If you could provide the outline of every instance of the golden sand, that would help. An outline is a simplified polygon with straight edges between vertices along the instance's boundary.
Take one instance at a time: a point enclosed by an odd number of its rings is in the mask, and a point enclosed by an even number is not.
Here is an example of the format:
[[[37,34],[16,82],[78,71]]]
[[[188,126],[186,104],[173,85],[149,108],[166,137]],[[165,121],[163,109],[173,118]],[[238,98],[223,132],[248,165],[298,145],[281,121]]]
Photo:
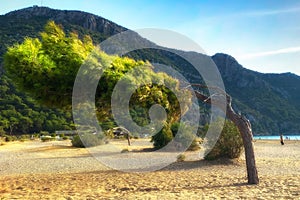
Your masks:
[[[95,165],[95,161],[85,149],[71,148],[69,142],[51,142],[47,143],[35,142],[21,142],[8,143],[0,147],[0,154],[1,158],[0,165],[0,199],[118,199],[243,199],[300,199],[300,141],[286,141],[285,145],[280,145],[279,141],[256,141],[254,144],[260,181],[258,185],[247,185],[245,162],[243,158],[233,161],[228,160],[208,161],[203,160],[178,162],[158,171],[145,173],[126,173],[109,169],[100,164]]]

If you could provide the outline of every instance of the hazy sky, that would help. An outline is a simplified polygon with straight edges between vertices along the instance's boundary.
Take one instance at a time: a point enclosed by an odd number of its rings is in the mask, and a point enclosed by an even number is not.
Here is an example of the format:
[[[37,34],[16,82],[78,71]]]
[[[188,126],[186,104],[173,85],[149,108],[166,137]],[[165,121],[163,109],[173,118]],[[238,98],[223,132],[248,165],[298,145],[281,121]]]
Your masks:
[[[210,55],[220,52],[229,54],[236,58],[244,67],[261,72],[272,72],[276,73],[285,72],[292,72],[300,75],[300,0],[254,0],[248,1],[212,0],[104,0],[0,0],[0,14],[4,14],[10,11],[35,5],[41,5],[57,9],[76,10],[80,10],[92,13],[101,16],[110,20],[129,29],[152,28],[159,28],[168,29],[182,34],[190,38],[196,42]]]

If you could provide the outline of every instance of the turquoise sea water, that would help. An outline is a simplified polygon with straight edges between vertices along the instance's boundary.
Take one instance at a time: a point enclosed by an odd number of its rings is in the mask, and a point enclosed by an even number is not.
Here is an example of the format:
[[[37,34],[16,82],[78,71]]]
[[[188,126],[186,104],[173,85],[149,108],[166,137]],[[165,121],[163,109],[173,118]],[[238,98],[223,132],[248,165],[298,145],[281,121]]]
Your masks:
[[[254,139],[257,140],[279,140],[280,138],[280,137],[278,134],[277,136],[271,135],[273,136],[254,136]],[[286,140],[300,140],[300,135],[283,135],[283,139]]]

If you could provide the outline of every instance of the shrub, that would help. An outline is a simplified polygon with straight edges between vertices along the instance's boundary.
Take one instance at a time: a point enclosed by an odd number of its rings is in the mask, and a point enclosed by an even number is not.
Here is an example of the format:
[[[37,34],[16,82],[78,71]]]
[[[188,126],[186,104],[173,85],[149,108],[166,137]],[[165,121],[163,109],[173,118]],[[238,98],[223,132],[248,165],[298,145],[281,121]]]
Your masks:
[[[122,149],[121,153],[125,153],[129,152],[128,148],[123,148],[125,149]]]
[[[115,137],[113,133],[113,129],[110,129],[104,132],[106,137],[111,139]]]
[[[75,135],[72,139],[72,146],[81,148],[90,147],[101,145],[105,143],[104,138],[104,136],[100,134],[95,134],[85,133],[87,134],[82,134],[81,137],[79,135]]]
[[[47,142],[56,140],[56,138],[49,136],[42,136],[41,139],[42,142]]]
[[[181,162],[185,161],[186,157],[184,154],[179,154],[177,157],[177,162]]]
[[[190,150],[194,151],[200,149],[200,141],[193,132],[193,128],[188,125],[184,123],[180,123],[176,122],[171,125],[171,128],[167,123],[160,132],[153,136],[151,141],[154,142],[154,146],[157,150],[165,146],[175,137],[175,140],[183,147],[188,147],[188,150]],[[176,136],[180,126],[184,126],[182,128],[182,132],[180,135]]]
[[[63,136],[62,139],[64,140],[68,140],[70,138],[67,136]]]
[[[16,136],[6,135],[5,136],[5,142],[8,142],[17,141],[17,137]]]
[[[196,151],[200,149],[201,140],[197,138],[195,138],[192,142],[187,150],[192,151]]]
[[[231,158],[229,159],[237,158],[241,155],[243,148],[243,142],[240,134],[239,131],[233,122],[229,121],[226,120],[222,131],[221,134],[212,150],[205,156],[206,161],[207,160],[213,160],[219,158]],[[216,123],[212,124],[213,126],[217,126],[219,122],[214,122]]]
[[[81,142],[81,137],[80,139],[79,135],[75,135],[75,137],[74,135],[71,141],[72,145],[72,146],[81,148],[85,148],[85,147],[82,141]]]
[[[32,135],[21,135],[19,138],[20,141],[30,140],[31,136]]]
[[[42,136],[50,135],[49,134],[49,132],[45,131],[41,131],[39,135]]]
[[[165,125],[162,129],[162,130],[158,132],[158,133],[153,136],[152,135],[151,143],[152,141],[155,149],[159,149],[165,146],[173,139],[173,135],[171,130],[169,126],[166,123]]]

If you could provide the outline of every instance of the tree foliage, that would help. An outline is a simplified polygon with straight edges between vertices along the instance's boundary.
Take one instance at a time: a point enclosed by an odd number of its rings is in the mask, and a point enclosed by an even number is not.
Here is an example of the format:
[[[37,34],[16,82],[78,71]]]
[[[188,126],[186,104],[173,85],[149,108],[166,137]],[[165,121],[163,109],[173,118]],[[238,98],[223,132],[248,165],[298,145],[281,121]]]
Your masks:
[[[26,38],[22,44],[17,44],[9,48],[4,58],[4,64],[9,76],[15,81],[20,88],[32,94],[34,98],[38,100],[44,104],[68,109],[71,105],[72,90],[77,73],[83,62],[89,66],[90,72],[96,67],[103,71],[96,93],[95,102],[97,109],[97,116],[101,124],[110,125],[115,125],[111,110],[111,98],[113,90],[118,82],[122,79],[124,88],[116,97],[122,100],[124,97],[122,92],[126,93],[131,89],[132,83],[137,83],[142,86],[137,88],[131,96],[129,108],[131,116],[138,125],[144,126],[150,123],[149,110],[153,104],[159,104],[164,107],[167,113],[167,120],[163,129],[171,134],[169,138],[172,138],[172,133],[169,125],[180,119],[182,106],[185,110],[190,102],[191,95],[189,91],[183,92],[180,96],[176,96],[173,91],[179,91],[179,81],[163,73],[155,73],[150,63],[142,61],[136,61],[127,57],[121,57],[108,55],[99,49],[94,47],[93,43],[90,37],[85,35],[81,41],[76,33],[71,33],[66,35],[61,27],[50,21],[46,26],[44,32],[41,33],[41,39],[35,38]],[[87,59],[91,52],[95,59]],[[166,137],[164,145],[170,140]],[[127,73],[134,69],[134,73]],[[179,105],[179,101],[184,103]]]
[[[9,75],[21,89],[32,94],[36,100],[38,100],[47,105],[58,105],[61,107],[70,105],[71,101],[72,87],[70,87],[73,83],[79,68],[93,48],[92,40],[87,35],[82,42],[76,33],[72,33],[68,36],[66,36],[62,29],[51,20],[45,27],[45,31],[41,33],[41,40],[37,38],[25,38],[25,41],[21,44],[16,44],[8,49],[4,57],[4,65]]]

